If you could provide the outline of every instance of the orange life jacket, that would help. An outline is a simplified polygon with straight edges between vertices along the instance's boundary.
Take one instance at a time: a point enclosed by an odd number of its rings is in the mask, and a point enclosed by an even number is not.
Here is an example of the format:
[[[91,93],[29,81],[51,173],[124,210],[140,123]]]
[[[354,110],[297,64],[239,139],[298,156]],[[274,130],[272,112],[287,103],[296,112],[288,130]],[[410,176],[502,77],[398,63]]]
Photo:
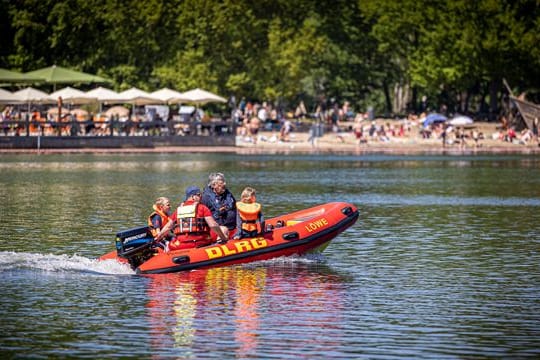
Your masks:
[[[244,231],[251,232],[256,230],[261,233],[260,222],[258,221],[261,211],[261,205],[258,203],[251,203],[237,202],[236,204],[238,211],[240,217],[242,222],[241,226]]]
[[[177,224],[174,230],[175,235],[186,234],[210,234],[210,229],[204,218],[197,218],[198,203],[187,204],[183,203],[177,208]]]
[[[153,236],[156,237],[161,229],[157,228],[157,229],[153,227],[152,219],[156,214],[160,216],[161,218],[161,224],[163,228],[170,220],[169,216],[162,211],[158,209],[156,205],[153,205],[154,212],[151,213],[148,218],[148,225]]]

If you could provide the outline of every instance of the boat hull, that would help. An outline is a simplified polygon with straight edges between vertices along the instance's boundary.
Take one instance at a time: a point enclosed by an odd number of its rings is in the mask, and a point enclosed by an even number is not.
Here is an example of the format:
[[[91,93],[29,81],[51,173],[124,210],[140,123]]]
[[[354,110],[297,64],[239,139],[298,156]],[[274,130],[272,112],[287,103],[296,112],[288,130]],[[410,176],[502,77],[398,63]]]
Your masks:
[[[273,218],[266,221],[273,229],[258,237],[236,240],[230,240],[225,244],[215,244],[205,247],[165,252],[160,248],[156,248],[156,253],[135,269],[137,273],[145,274],[178,272],[239,264],[256,261],[267,260],[278,257],[300,255],[311,252],[324,250],[330,241],[355,223],[359,215],[358,210],[353,204],[342,202],[334,202],[321,205]],[[102,260],[115,259],[122,262],[127,262],[124,258],[118,256],[115,250],[99,258]]]

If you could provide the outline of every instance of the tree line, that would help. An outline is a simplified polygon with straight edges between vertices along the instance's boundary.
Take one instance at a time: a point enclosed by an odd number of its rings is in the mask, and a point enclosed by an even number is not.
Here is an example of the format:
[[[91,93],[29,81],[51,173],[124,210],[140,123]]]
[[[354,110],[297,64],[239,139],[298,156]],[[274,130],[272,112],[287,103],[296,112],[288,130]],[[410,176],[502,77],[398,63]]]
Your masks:
[[[337,0],[175,0],[168,1],[101,0],[0,0],[0,67],[28,71],[55,64],[93,73],[111,79],[116,90],[124,90],[132,86],[148,90],[168,87],[182,91],[199,87],[227,96],[269,102],[290,109],[303,99],[311,110],[318,104],[349,101],[357,111],[374,107],[376,112],[388,116],[420,111],[422,106],[435,111],[471,113],[494,120],[503,109],[506,92],[502,79],[507,80],[515,92],[527,91],[529,101],[538,102],[540,95],[540,0],[359,0],[355,1]]]

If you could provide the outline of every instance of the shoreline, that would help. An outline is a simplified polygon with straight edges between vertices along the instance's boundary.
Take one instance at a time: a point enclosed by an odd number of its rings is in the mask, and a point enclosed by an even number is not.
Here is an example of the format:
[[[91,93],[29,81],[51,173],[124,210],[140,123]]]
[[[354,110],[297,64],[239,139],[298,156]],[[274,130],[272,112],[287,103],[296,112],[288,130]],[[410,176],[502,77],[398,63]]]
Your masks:
[[[0,155],[33,154],[39,155],[56,154],[119,154],[172,153],[226,153],[242,155],[278,155],[301,154],[305,155],[317,154],[355,155],[372,154],[403,155],[464,155],[477,154],[492,155],[503,154],[530,155],[540,154],[540,147],[529,145],[519,145],[497,146],[493,145],[487,146],[460,148],[456,146],[447,146],[443,148],[441,145],[427,144],[397,144],[337,145],[319,144],[315,146],[296,142],[286,142],[288,143],[262,146],[255,145],[217,146],[156,147],[152,148],[108,148],[58,149],[0,149]]]
[[[423,139],[419,136],[403,138],[394,138],[388,142],[372,141],[361,145],[352,133],[341,133],[337,135],[332,133],[326,134],[317,140],[314,146],[308,141],[309,134],[292,134],[291,141],[274,143],[266,142],[259,142],[255,144],[237,140],[237,152],[243,154],[298,154],[302,153],[309,154],[325,153],[330,154],[349,154],[353,155],[370,154],[415,155],[446,154],[451,155],[474,154],[540,154],[540,146],[535,141],[528,144],[519,144],[489,139],[480,140],[477,147],[470,139],[465,147],[461,147],[457,144],[442,146],[442,139]],[[276,133],[264,132],[260,135],[269,138]]]
[[[227,153],[244,155],[332,154],[354,155],[371,154],[406,155],[435,155],[518,154],[523,155],[540,154],[540,147],[536,141],[531,141],[527,144],[513,143],[500,140],[493,140],[493,135],[497,130],[497,124],[485,123],[479,123],[478,127],[486,137],[478,142],[478,146],[474,146],[473,141],[469,139],[465,146],[461,147],[457,144],[447,145],[443,147],[441,139],[424,139],[413,129],[410,136],[391,138],[389,142],[375,141],[371,140],[361,145],[352,132],[326,133],[313,143],[309,141],[309,134],[302,132],[291,132],[289,141],[283,142],[275,140],[280,133],[268,131],[259,132],[256,144],[243,137],[236,136],[236,146],[165,146],[138,148],[133,147],[117,148],[67,148],[57,149],[51,148],[36,150],[38,149],[0,149],[0,155],[5,154],[105,154],[146,153]]]

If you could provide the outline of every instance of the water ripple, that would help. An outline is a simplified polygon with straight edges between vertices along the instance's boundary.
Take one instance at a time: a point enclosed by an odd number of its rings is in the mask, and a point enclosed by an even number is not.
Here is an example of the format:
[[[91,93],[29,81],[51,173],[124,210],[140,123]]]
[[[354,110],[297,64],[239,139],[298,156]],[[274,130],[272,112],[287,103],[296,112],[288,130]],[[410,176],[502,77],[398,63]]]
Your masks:
[[[538,157],[440,156],[425,157],[365,156],[240,156],[218,154],[192,155],[154,155],[5,157],[0,165],[3,229],[0,245],[0,267],[3,295],[0,299],[2,338],[0,346],[5,357],[44,358],[129,358],[348,359],[424,358],[429,359],[540,358],[540,211],[540,161]],[[323,256],[283,258],[243,265],[173,274],[137,276],[126,266],[111,262],[96,262],[94,258],[114,248],[115,231],[144,224],[154,198],[164,195],[176,202],[183,200],[183,188],[194,183],[203,185],[211,171],[224,171],[233,194],[239,194],[244,186],[255,186],[267,217],[331,201],[350,201],[359,207],[360,220],[330,243]]]

